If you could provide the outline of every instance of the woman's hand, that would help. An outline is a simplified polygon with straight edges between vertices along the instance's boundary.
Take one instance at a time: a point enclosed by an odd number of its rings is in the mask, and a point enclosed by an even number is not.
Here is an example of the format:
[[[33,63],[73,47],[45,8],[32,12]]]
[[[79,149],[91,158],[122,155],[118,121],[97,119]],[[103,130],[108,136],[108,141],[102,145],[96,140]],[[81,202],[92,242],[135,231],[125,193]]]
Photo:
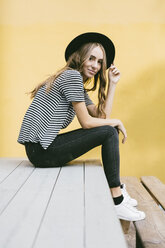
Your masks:
[[[122,122],[119,120],[119,125],[118,123],[117,127],[122,133],[124,137],[122,140],[123,145],[124,144],[127,138],[127,133],[125,128]]]
[[[108,78],[110,83],[112,83],[117,84],[120,78],[120,71],[116,68],[114,64],[111,64],[111,65],[108,72]]]

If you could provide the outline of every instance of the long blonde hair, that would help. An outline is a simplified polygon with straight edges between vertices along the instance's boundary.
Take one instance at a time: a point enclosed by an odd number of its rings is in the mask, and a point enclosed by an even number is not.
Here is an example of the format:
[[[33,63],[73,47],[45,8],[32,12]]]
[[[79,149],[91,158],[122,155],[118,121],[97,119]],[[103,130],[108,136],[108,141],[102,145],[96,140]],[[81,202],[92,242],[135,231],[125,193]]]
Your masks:
[[[46,93],[48,93],[51,89],[56,79],[66,70],[76,70],[82,73],[83,66],[85,62],[89,57],[91,52],[94,48],[98,46],[102,49],[103,53],[103,60],[102,65],[100,70],[94,77],[94,84],[92,88],[88,89],[85,90],[88,91],[92,91],[96,90],[98,83],[99,82],[100,82],[98,92],[98,103],[97,110],[98,116],[102,116],[106,119],[106,115],[104,111],[106,96],[105,98],[106,80],[106,54],[104,49],[102,45],[98,43],[87,43],[84,45],[70,56],[65,66],[54,74],[50,76],[45,80],[37,85],[32,91],[27,93],[27,94],[31,94],[31,98],[34,98],[36,94],[41,87],[45,85],[46,87]]]

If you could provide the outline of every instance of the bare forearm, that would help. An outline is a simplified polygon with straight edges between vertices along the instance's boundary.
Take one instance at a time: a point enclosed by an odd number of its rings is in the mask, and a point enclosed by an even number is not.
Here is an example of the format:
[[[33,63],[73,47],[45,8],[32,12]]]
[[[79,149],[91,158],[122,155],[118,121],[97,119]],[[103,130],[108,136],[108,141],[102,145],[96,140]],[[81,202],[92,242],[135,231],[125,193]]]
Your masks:
[[[109,87],[108,87],[106,100],[105,105],[104,111],[106,115],[106,118],[110,118],[110,117],[112,110],[113,101],[116,87],[116,84],[110,83],[109,82]]]
[[[126,140],[127,136],[126,130],[121,121],[117,119],[104,119],[92,117],[90,117],[86,122],[86,123],[85,127],[82,128],[87,129],[89,129],[95,127],[103,126],[108,125],[113,127],[117,127],[119,131],[121,131],[123,134],[124,138],[122,139],[122,143],[124,144]]]
[[[111,119],[107,118],[105,119],[101,118],[93,117],[89,114],[85,104],[85,102],[72,102],[73,107],[75,111],[80,124],[84,129],[90,129],[90,128],[102,126],[109,125],[113,127],[115,127],[117,126],[119,130],[123,133],[124,137],[123,141],[122,142],[124,143],[127,136],[126,131],[121,121],[117,119]]]
[[[120,120],[116,119],[112,119],[106,118],[106,119],[91,117],[89,117],[87,121],[86,119],[86,123],[84,127],[82,128],[87,129],[100,126],[109,125],[113,127],[118,126],[120,122]]]

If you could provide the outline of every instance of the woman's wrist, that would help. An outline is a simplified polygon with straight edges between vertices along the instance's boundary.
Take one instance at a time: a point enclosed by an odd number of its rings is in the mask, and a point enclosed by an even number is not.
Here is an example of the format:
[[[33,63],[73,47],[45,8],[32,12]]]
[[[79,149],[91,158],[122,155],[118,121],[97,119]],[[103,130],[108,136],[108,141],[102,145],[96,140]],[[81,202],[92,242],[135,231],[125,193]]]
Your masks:
[[[112,127],[119,126],[121,125],[121,121],[118,119],[113,119],[107,118],[109,121],[109,125],[114,126]]]
[[[113,89],[115,91],[116,88],[116,84],[111,81],[109,81],[108,86],[108,91],[112,91]]]
[[[108,84],[111,85],[117,86],[116,85],[118,84],[114,81],[112,80],[114,79],[108,79]]]
[[[109,85],[113,87],[116,87],[117,83],[112,80],[109,80]]]

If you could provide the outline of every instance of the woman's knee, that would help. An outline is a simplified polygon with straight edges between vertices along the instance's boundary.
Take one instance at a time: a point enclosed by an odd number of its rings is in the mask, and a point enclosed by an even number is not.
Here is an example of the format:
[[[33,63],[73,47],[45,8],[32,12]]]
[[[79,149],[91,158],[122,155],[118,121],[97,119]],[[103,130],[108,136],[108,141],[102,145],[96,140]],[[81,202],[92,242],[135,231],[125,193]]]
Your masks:
[[[117,127],[113,127],[109,125],[107,125],[103,126],[103,127],[107,133],[108,137],[109,135],[112,136],[112,135],[115,136],[118,140],[119,132]]]

